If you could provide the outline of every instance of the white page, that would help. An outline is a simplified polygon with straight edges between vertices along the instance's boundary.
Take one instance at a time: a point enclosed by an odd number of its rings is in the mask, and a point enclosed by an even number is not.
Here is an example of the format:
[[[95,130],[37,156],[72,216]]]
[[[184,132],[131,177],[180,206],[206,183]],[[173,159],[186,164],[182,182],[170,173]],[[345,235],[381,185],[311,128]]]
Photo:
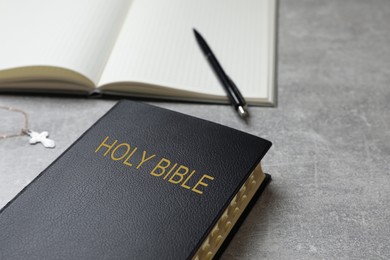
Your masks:
[[[269,4],[273,1],[265,0],[171,0],[164,1],[155,0],[134,0],[124,25],[105,69],[99,85],[120,81],[131,81],[148,83],[172,87],[180,89],[210,94],[225,95],[224,91],[217,80],[195,40],[192,29],[194,27],[204,36],[228,75],[230,76],[246,97],[267,97],[268,85],[269,47],[268,31],[275,28],[269,28],[269,12]]]
[[[125,18],[131,1],[123,0],[6,0],[0,0],[0,70],[26,66],[57,66],[77,71],[95,82],[100,78],[103,69]]]

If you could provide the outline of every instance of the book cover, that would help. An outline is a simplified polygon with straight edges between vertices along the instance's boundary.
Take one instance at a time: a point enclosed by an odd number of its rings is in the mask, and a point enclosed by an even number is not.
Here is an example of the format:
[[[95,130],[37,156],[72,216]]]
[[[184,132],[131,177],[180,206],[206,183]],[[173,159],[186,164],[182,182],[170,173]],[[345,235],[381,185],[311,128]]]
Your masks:
[[[120,101],[88,130],[56,160],[0,211],[0,259],[198,259],[209,258],[221,253],[220,248],[229,241],[230,230],[235,229],[250,206],[269,180],[269,176],[261,172],[260,161],[272,144],[267,140],[217,124],[179,113],[137,102]]]

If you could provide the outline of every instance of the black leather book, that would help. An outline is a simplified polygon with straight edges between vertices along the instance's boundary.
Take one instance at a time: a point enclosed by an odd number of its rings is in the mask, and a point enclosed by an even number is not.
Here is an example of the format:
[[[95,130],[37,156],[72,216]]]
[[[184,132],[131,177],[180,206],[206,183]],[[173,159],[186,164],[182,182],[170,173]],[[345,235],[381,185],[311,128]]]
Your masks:
[[[87,131],[68,149],[0,211],[0,259],[206,259],[220,255],[222,251],[254,202],[270,179],[269,175],[262,173],[260,161],[270,147],[270,142],[255,136],[210,122],[168,110],[136,102],[121,101]]]

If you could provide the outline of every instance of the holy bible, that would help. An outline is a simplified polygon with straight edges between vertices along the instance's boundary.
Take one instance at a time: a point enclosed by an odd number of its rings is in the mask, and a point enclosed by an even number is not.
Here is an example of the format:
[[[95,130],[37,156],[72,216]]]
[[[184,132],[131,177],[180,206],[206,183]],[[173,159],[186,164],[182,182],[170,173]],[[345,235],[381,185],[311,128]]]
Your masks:
[[[88,130],[57,159],[0,211],[0,259],[209,259],[219,256],[270,179],[269,175],[262,172],[260,162],[271,145],[269,141],[237,130],[179,113],[137,102],[120,101]]]

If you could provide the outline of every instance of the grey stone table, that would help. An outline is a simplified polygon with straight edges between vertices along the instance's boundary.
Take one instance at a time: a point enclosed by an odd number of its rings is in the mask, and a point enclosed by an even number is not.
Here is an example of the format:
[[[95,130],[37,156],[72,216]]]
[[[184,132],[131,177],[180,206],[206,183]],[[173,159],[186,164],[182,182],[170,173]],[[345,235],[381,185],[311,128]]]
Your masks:
[[[244,223],[225,252],[222,258],[267,259],[390,259],[390,31],[390,0],[361,1],[347,0],[281,0],[279,7],[278,78],[279,102],[276,108],[251,107],[251,119],[247,125],[238,119],[229,106],[153,102],[153,104],[223,124],[273,141],[273,147],[264,159],[264,169],[272,175],[273,180]],[[16,138],[0,141],[0,208],[4,205],[58,156],[79,136],[115,103],[111,100],[88,100],[80,98],[40,97],[0,95],[0,104],[16,106],[29,112],[32,129],[47,129],[57,141],[57,147],[53,150],[28,145],[25,138]],[[20,119],[1,111],[0,130],[11,130]]]

